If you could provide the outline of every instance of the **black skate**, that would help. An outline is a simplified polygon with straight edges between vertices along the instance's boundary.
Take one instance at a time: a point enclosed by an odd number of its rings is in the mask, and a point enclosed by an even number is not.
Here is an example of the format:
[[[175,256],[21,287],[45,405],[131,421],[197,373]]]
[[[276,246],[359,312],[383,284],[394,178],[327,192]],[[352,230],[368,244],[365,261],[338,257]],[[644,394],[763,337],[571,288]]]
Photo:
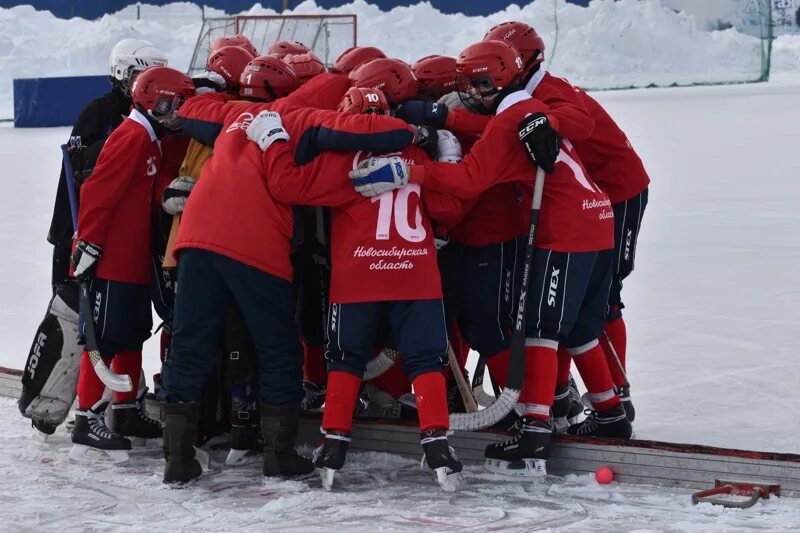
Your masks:
[[[144,401],[147,391],[146,387],[138,396],[136,400],[112,404],[112,414],[111,427],[113,431],[123,436],[132,438],[132,443],[137,446],[142,446],[146,444],[147,439],[162,439],[162,430],[160,421],[150,417],[147,412]]]
[[[587,418],[583,421],[577,424],[570,426],[566,433],[571,435],[591,437],[616,438],[629,439],[632,434],[632,427],[626,416],[625,408],[620,404],[604,411],[589,411]]]
[[[325,396],[326,390],[324,386],[308,380],[303,380],[303,387],[305,395],[301,403],[301,408],[306,411],[316,410],[321,408],[325,401]]]
[[[105,423],[105,411],[108,405],[108,401],[99,401],[93,408],[84,410],[77,410],[75,416],[75,424],[72,434],[73,446],[69,453],[70,459],[77,461],[90,461],[94,449],[105,453],[114,463],[123,463],[129,460],[128,452],[131,448],[131,442],[126,438],[110,430]]]
[[[246,398],[235,396],[231,396],[231,427],[229,435],[230,450],[226,459],[226,466],[241,466],[253,462],[261,457],[255,453],[258,437],[258,415],[255,407],[255,403]]]
[[[617,391],[618,396],[619,396],[626,413],[627,420],[631,423],[633,423],[635,419],[635,409],[632,402],[630,392],[630,385],[626,384],[618,388]]]
[[[313,459],[314,465],[318,470],[320,474],[323,487],[329,491],[331,490],[335,474],[335,472],[341,469],[345,462],[348,448],[351,441],[350,435],[342,432],[331,431],[324,433],[324,438],[323,443],[314,450]]]
[[[40,436],[46,440],[50,435],[54,434],[57,428],[57,424],[53,424],[42,419],[31,419],[31,426],[39,432]]]
[[[521,417],[521,424],[517,435],[508,440],[487,446],[485,450],[485,468],[496,473],[518,475],[535,476],[546,476],[546,462],[549,458],[551,435],[553,431],[553,426],[551,421],[526,416]]]
[[[462,471],[463,465],[455,454],[455,450],[449,445],[445,429],[432,429],[421,433],[420,437],[424,455],[421,466],[430,468],[435,473],[437,481],[443,490],[447,492],[454,492],[458,487],[458,473]]]

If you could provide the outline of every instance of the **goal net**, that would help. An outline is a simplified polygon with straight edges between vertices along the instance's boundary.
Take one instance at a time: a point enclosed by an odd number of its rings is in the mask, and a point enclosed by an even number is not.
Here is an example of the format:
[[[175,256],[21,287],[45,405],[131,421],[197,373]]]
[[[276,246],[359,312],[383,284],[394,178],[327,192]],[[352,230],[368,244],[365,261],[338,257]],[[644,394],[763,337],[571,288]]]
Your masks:
[[[265,53],[270,44],[278,40],[299,41],[310,48],[329,68],[342,52],[356,44],[357,20],[356,15],[277,15],[251,16],[230,17],[205,19],[198,38],[189,68],[189,76],[205,70],[211,43],[219,37],[241,34],[249,38],[260,53]]]

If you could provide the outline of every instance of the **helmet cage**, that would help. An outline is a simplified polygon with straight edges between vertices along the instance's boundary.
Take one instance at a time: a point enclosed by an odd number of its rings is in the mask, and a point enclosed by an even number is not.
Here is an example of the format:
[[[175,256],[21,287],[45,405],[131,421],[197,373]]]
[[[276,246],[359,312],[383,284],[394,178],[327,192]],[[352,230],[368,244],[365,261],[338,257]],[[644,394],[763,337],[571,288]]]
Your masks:
[[[183,95],[174,95],[172,96],[162,96],[158,97],[152,109],[146,111],[149,115],[160,124],[168,129],[173,130],[178,129],[178,110],[186,99]]]
[[[492,111],[494,102],[501,91],[495,84],[491,76],[487,74],[477,77],[469,77],[463,74],[457,74],[456,79],[456,89],[462,103],[469,109],[474,112],[481,114],[488,114]]]

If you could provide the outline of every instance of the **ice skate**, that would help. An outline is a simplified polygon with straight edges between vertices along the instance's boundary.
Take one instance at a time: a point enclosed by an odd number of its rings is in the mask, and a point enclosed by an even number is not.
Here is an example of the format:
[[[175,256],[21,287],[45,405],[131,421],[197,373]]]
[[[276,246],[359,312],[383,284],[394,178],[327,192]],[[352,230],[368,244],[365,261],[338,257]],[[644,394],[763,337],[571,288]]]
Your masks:
[[[303,380],[303,387],[305,395],[301,403],[302,409],[306,411],[318,410],[322,407],[325,401],[325,396],[326,390],[324,386],[308,380]]]
[[[348,448],[351,441],[350,435],[342,432],[331,431],[325,433],[323,443],[314,450],[313,463],[320,474],[323,487],[330,492],[334,479],[335,473],[342,468],[345,462]]]
[[[458,473],[462,472],[463,466],[457,457],[453,448],[449,446],[445,429],[432,429],[421,433],[421,443],[424,453],[421,466],[429,468],[434,471],[437,481],[442,489],[447,492],[453,492],[457,490],[459,483]]]
[[[54,434],[58,426],[54,424],[41,419],[31,419],[31,426],[35,431],[35,435],[43,442],[47,442],[50,436]]]
[[[150,417],[146,411],[144,401],[147,391],[146,387],[139,394],[136,400],[112,404],[112,417],[110,426],[113,431],[123,436],[131,438],[132,444],[136,446],[145,446],[148,439],[162,439],[162,430],[160,421]]]
[[[256,454],[256,449],[258,434],[258,426],[257,413],[253,406],[249,405],[248,399],[232,395],[231,418],[231,426],[229,439],[230,449],[225,462],[227,466],[240,466],[252,463],[260,458],[260,454]]]
[[[553,431],[553,426],[551,420],[543,420],[523,415],[517,435],[505,441],[490,445],[485,450],[485,466],[487,470],[502,474],[532,476],[546,476],[546,462],[549,458],[551,435]]]
[[[81,462],[89,462],[104,454],[114,463],[123,463],[129,460],[128,452],[131,448],[131,441],[110,430],[106,425],[104,413],[109,402],[101,401],[90,409],[80,409],[76,411],[74,428],[72,432],[72,439],[73,445],[69,453],[70,459]]]
[[[571,435],[591,437],[617,438],[628,439],[632,437],[632,427],[626,416],[626,412],[622,404],[603,411],[590,411],[586,419],[580,423],[571,425],[566,432]]]
[[[623,385],[617,389],[617,393],[620,399],[625,410],[627,420],[631,423],[633,423],[635,419],[635,409],[632,402],[630,392],[630,385]]]

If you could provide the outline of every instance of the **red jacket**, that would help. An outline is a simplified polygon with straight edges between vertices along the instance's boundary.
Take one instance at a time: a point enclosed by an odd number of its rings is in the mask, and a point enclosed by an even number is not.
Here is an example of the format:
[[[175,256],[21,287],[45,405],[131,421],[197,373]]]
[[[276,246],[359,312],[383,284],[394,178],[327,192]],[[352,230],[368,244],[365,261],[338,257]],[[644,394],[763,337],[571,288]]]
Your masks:
[[[526,91],[537,99],[542,101],[555,112],[557,106],[563,109],[581,109],[584,116],[591,117],[593,127],[589,128],[576,118],[582,113],[573,112],[559,116],[558,126],[554,126],[562,137],[569,139],[573,144],[590,176],[608,195],[613,205],[634,197],[643,191],[649,184],[649,178],[641,160],[624,133],[599,103],[581,89],[573,86],[566,80],[555,77],[544,71],[538,71],[526,86]]]
[[[311,124],[307,129],[294,126],[294,121],[283,120],[295,148],[295,160],[299,165],[311,162],[322,150],[349,149],[349,143],[361,142],[368,146],[372,143],[385,142],[398,149],[410,144],[413,134],[407,125],[398,119],[380,116],[348,116],[337,112],[295,108],[287,97],[268,104],[229,102],[219,95],[211,94],[191,98],[182,107],[179,114],[191,131],[203,129],[221,131],[214,143],[214,155],[206,164],[185,208],[176,245],[176,253],[185,248],[201,248],[221,254],[286,280],[292,281],[292,269],[289,258],[294,226],[291,207],[275,200],[267,191],[267,178],[260,148],[246,137],[246,130],[255,115],[263,109],[271,109],[284,115],[293,109],[301,115],[314,113],[314,119],[308,123],[297,120],[297,124]]]
[[[151,125],[140,112],[134,109],[118,128],[112,132],[102,149],[93,172],[81,188],[78,221],[78,239],[97,244],[103,249],[97,268],[96,275],[103,279],[140,284],[149,284],[152,279],[151,251],[154,184],[162,159],[162,147]]]
[[[500,183],[519,182],[526,197],[517,211],[506,215],[523,221],[530,216],[530,193],[536,172],[518,138],[518,124],[528,113],[547,112],[547,107],[520,90],[507,96],[499,106],[497,115],[491,119],[482,137],[472,148],[462,162],[457,164],[430,163],[412,168],[412,182],[465,199],[476,196]],[[588,177],[570,143],[566,141],[562,146],[555,172],[547,176],[536,240],[537,247],[566,252],[598,251],[613,248],[613,215],[608,197]]]

